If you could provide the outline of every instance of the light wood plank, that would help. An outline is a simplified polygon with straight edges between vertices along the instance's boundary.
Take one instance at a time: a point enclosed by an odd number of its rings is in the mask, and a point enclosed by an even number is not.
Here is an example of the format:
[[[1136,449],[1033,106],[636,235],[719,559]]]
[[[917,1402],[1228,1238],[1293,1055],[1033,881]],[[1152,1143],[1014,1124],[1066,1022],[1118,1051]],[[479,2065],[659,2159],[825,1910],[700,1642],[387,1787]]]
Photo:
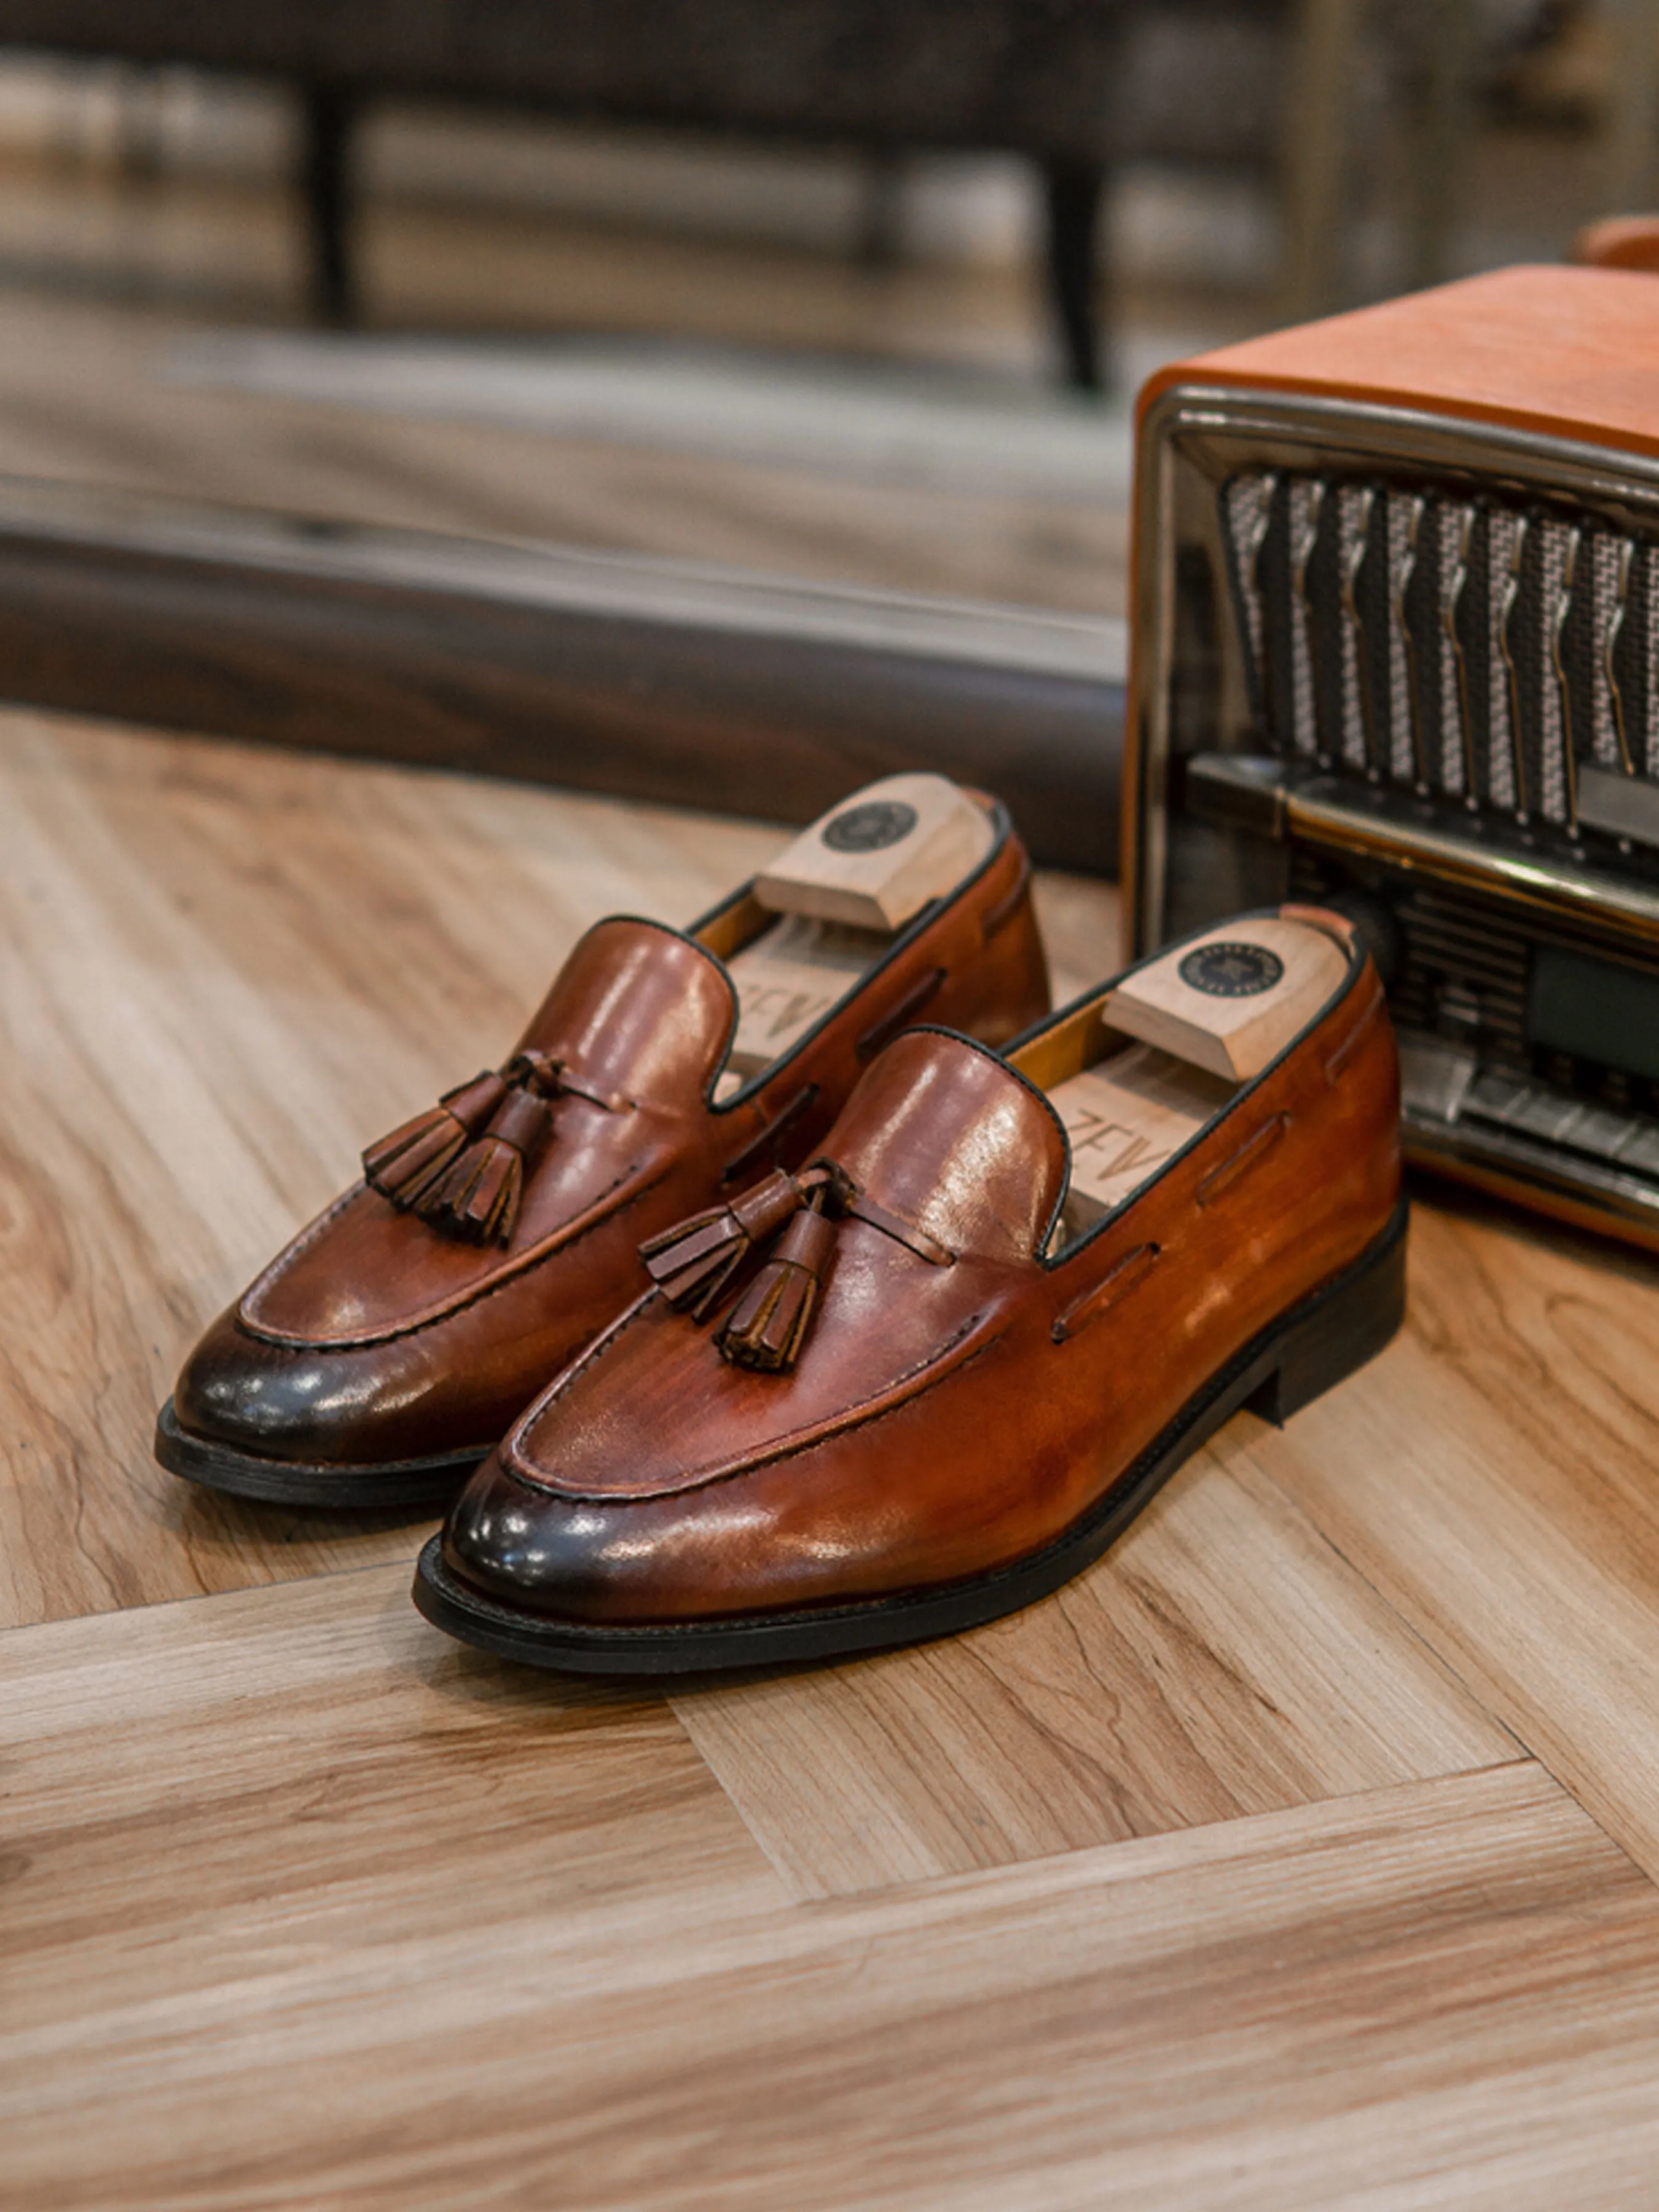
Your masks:
[[[782,1900],[776,1879],[661,1698],[545,1680],[494,1664],[434,1634],[410,1604],[408,1568],[401,1564],[0,1635],[7,1794],[0,2015],[65,2057],[76,2074],[76,2025],[201,2000],[232,1982],[280,1984],[339,1957],[370,1962],[383,1948],[465,1946],[481,1927],[550,1914],[568,1929],[615,1930],[633,1913],[654,1924],[773,1909]]]
[[[1407,1332],[1382,1358],[1278,1433],[1246,1417],[1221,1442],[1231,1465],[1247,1462],[1268,1474],[1505,1724],[1656,1878],[1659,1872],[1659,1289],[1650,1261],[1593,1239],[1531,1226],[1473,1201],[1418,1206],[1413,1221]]]
[[[1271,1483],[1249,1467],[1225,1468],[1207,1451],[1189,1464],[1103,1562],[1053,1600],[969,1636],[839,1668],[708,1686],[674,1700],[691,1735],[797,1894],[823,1896],[1213,1822],[1504,1760],[1517,1747]]]
[[[1659,2157],[1659,1900],[1632,1865],[1535,1767],[1522,1765],[858,1899],[788,1907],[649,1710],[515,1689],[459,1660],[434,1672],[379,1613],[390,1570],[12,1635],[39,1736],[19,1750],[6,1903],[9,1990],[0,2033],[0,2204],[78,2212],[232,2212],[246,2207],[431,2208],[543,2203],[599,2209],[891,2207],[901,2212],[1008,2212],[1008,2207],[1537,2207],[1623,2202]],[[146,1763],[119,1738],[155,1728],[159,1758]]]
[[[1038,872],[1033,881],[1034,899],[1048,960],[1054,1005],[1060,1007],[1115,972],[1123,957],[1120,905],[1116,885],[1090,878],[1051,872]]]
[[[422,1531],[224,1504],[163,1474],[149,1459],[154,1412],[200,1328],[354,1171],[362,1143],[504,1050],[581,928],[617,910],[688,921],[778,851],[777,830],[441,775],[273,753],[5,710],[0,713],[0,1623],[37,1620],[310,1574],[328,1565],[410,1554]],[[1110,964],[1116,902],[1109,887],[1060,878],[1040,888],[1059,951],[1092,981]]]

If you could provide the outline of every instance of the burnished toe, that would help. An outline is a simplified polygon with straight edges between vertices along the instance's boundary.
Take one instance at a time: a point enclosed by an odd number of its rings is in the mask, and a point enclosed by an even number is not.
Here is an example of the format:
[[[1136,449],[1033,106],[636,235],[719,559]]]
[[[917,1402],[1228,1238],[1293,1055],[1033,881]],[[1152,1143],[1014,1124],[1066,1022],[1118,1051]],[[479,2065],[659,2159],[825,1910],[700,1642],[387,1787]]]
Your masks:
[[[233,1311],[215,1322],[185,1364],[173,1396],[161,1411],[155,1438],[156,1458],[170,1471],[212,1489],[246,1498],[292,1505],[426,1509],[444,1504],[489,1447],[489,1439],[473,1441],[454,1420],[428,1419],[418,1378],[349,1351],[271,1344],[242,1328]]]
[[[320,1462],[339,1456],[342,1415],[355,1401],[351,1380],[339,1372],[339,1358],[313,1349],[273,1345],[251,1334],[238,1326],[234,1311],[216,1321],[183,1365],[172,1401],[176,1425],[186,1435],[208,1443],[277,1460]]]

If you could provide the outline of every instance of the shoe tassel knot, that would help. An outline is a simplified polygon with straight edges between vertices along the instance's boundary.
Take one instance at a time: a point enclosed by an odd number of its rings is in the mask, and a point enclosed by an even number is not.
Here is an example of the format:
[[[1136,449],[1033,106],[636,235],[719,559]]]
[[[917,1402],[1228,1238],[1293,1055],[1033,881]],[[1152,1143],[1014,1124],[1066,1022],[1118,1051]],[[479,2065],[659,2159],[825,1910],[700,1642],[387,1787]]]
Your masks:
[[[647,1270],[668,1303],[700,1320],[709,1315],[743,1261],[767,1239],[774,1239],[763,1261],[720,1324],[714,1340],[722,1356],[732,1364],[772,1374],[789,1370],[800,1354],[818,1304],[843,1217],[857,1217],[891,1237],[932,1265],[949,1265],[954,1256],[928,1234],[873,1202],[833,1162],[823,1161],[794,1176],[776,1170],[730,1204],[699,1213],[643,1243],[639,1249]]]
[[[465,1242],[506,1243],[516,1225],[526,1179],[548,1136],[555,1098],[571,1091],[609,1109],[623,1103],[600,1097],[571,1079],[558,1060],[532,1050],[517,1055],[502,1072],[487,1072],[443,1096],[439,1103],[368,1147],[362,1156],[366,1181],[399,1210],[416,1213],[441,1232]]]

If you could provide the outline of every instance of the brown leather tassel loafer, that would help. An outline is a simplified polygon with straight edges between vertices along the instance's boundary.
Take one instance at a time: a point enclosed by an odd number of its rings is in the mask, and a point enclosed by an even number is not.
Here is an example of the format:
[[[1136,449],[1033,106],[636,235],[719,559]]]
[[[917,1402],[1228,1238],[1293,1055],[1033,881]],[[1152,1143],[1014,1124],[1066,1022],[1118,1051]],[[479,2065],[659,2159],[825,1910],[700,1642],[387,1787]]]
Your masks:
[[[1190,939],[1079,1000],[1000,1056],[959,1036],[927,1028],[895,1041],[864,1077],[812,1166],[767,1179],[647,1247],[653,1285],[549,1387],[469,1484],[421,1559],[414,1594],[426,1617],[452,1634],[516,1660],[591,1673],[663,1672],[836,1657],[964,1629],[1042,1598],[1098,1557],[1172,1471],[1241,1406],[1281,1420],[1382,1348],[1402,1317],[1404,1255],[1395,1047],[1376,971],[1337,916],[1289,907]]]
[[[582,938],[510,1056],[366,1151],[360,1180],[283,1252],[197,1346],[159,1420],[155,1455],[172,1471],[216,1489],[278,1503],[363,1508],[416,1507],[447,1498],[534,1394],[635,1295],[641,1241],[816,1151],[867,1060],[922,1011],[1000,1042],[1046,1012],[1049,993],[1024,853],[1001,807],[933,776],[913,775],[872,786],[802,835],[773,866],[686,933],[629,917],[603,921]]]

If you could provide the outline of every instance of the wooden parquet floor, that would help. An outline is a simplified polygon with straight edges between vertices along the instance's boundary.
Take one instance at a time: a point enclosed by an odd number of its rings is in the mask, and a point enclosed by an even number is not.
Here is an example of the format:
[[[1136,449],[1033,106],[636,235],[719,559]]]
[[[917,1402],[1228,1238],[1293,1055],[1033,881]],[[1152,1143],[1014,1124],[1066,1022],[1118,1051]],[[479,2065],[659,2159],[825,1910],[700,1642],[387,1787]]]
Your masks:
[[[580,927],[618,908],[687,919],[773,849],[765,828],[9,712],[0,715],[0,2204],[9,2212],[553,2207],[574,2212],[1025,2212],[1463,2207],[1585,2212],[1659,2203],[1659,1281],[1651,1263],[1425,1188],[1416,1206],[1409,1325],[1382,1358],[1280,1431],[1236,1419],[1096,1569],[1046,1605],[957,1641],[840,1668],[614,1692],[527,1674],[448,1644],[408,1604],[409,1562],[427,1530],[232,1507],[166,1477],[149,1456],[153,1410],[198,1328],[350,1170],[362,1139],[497,1052]],[[1040,896],[1063,982],[1108,970],[1116,930],[1106,888],[1050,878]]]

